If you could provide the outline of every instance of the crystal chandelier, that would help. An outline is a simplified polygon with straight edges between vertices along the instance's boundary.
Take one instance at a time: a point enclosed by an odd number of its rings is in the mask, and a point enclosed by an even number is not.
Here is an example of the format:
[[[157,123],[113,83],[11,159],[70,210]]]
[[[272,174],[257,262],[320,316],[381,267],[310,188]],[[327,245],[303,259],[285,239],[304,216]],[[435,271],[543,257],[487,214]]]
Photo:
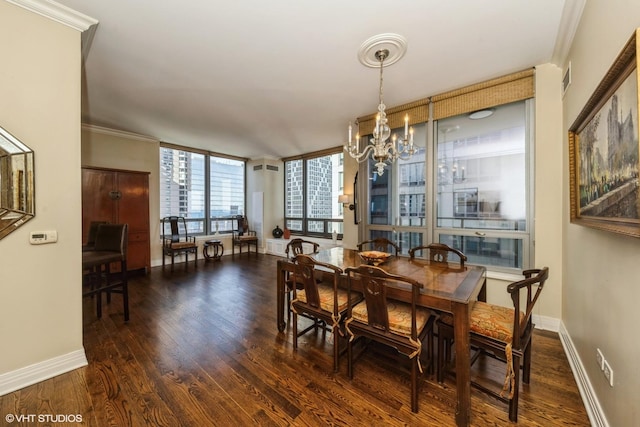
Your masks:
[[[375,162],[376,171],[379,176],[383,175],[386,165],[391,163],[399,158],[404,159],[410,158],[415,152],[413,141],[413,128],[409,129],[408,123],[410,118],[405,114],[404,123],[404,136],[398,139],[395,134],[388,140],[391,135],[391,129],[390,129],[385,111],[386,107],[383,98],[383,74],[384,62],[389,56],[389,49],[380,49],[375,52],[375,57],[379,62],[380,75],[378,112],[376,118],[376,122],[373,131],[373,136],[362,152],[358,152],[359,148],[360,136],[358,132],[353,141],[352,136],[352,126],[349,122],[348,135],[348,144],[344,146],[345,151],[360,163],[368,159],[369,155]]]

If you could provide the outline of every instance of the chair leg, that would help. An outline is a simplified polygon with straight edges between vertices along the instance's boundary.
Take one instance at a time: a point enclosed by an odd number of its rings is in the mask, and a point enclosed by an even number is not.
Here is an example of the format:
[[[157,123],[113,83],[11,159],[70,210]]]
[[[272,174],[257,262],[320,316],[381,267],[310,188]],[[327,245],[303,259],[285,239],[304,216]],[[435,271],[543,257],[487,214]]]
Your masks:
[[[339,370],[339,338],[340,336],[338,332],[338,327],[333,325],[332,329],[334,353],[334,373],[337,373]]]
[[[514,385],[514,391],[513,396],[509,402],[509,419],[513,422],[517,422],[518,411],[519,389],[519,384],[520,372],[519,368],[520,364],[520,356],[514,355],[513,358],[513,362],[515,378]]]
[[[123,302],[124,320],[127,321],[129,320],[129,311],[128,288],[128,283],[127,270],[126,261],[121,261],[122,275],[122,292]]]
[[[444,377],[445,365],[448,357],[446,357],[448,352],[447,348],[449,347],[448,340],[444,335],[441,327],[438,333],[438,337],[437,360],[437,380],[440,384],[444,381]]]
[[[353,344],[350,336],[347,336],[347,340],[348,340],[347,344],[348,366],[347,371],[348,369],[348,375],[349,379],[353,379]]]
[[[523,383],[528,384],[530,383],[531,358],[532,356],[532,344],[533,343],[529,342],[525,349],[523,357],[523,377],[522,379]]]
[[[296,312],[292,310],[292,316],[293,336],[293,347],[294,351],[297,350],[298,339],[297,326],[297,316]]]
[[[417,379],[418,375],[418,357],[414,357],[412,360],[411,373],[411,408],[412,412],[417,413],[418,411],[418,393],[417,389],[418,381]]]

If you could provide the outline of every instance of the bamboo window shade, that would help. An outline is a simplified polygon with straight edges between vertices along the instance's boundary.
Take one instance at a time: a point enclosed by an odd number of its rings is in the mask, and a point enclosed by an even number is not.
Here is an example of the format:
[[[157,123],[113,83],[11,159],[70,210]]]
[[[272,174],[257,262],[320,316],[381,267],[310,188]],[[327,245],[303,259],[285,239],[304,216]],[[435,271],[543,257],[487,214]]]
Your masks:
[[[430,97],[433,104],[433,120],[459,115],[534,97],[534,69],[529,69],[505,76]]]
[[[388,109],[385,111],[387,116],[388,124],[391,129],[399,128],[404,126],[404,117],[408,113],[410,125],[426,122],[429,116],[429,98],[420,100]],[[375,126],[377,113],[358,118],[358,131],[361,136],[372,134]]]
[[[522,71],[426,98],[391,108],[386,110],[389,127],[393,129],[404,126],[404,117],[408,113],[410,125],[426,122],[429,118],[429,103],[433,104],[433,120],[444,118],[531,98],[534,96],[534,69],[528,69]],[[375,124],[377,112],[372,114],[358,118],[359,132],[360,136],[372,134]]]

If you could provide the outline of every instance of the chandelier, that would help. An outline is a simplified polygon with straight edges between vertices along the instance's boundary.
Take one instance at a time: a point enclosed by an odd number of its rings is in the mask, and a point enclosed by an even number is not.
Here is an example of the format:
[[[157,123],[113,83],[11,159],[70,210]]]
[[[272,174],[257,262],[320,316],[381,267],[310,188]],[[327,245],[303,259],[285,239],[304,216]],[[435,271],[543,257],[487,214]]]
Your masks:
[[[379,102],[375,125],[372,136],[365,148],[359,153],[360,134],[356,133],[355,141],[352,137],[353,128],[350,122],[348,129],[348,143],[344,147],[351,157],[355,159],[360,163],[366,161],[369,157],[375,161],[376,172],[380,176],[384,174],[385,167],[398,159],[409,159],[415,152],[413,141],[413,128],[409,129],[409,117],[405,114],[404,121],[404,135],[399,139],[395,134],[391,136],[391,130],[388,124],[383,97],[383,71],[385,64],[385,60],[389,58],[391,51],[387,48],[381,48],[374,51],[374,57],[379,63],[380,76],[379,89]],[[361,63],[371,66],[363,61],[363,51],[371,50],[381,44],[386,44],[390,47],[400,47],[404,50],[394,58],[394,62],[398,60],[406,48],[406,43],[402,37],[394,34],[385,34],[369,39],[361,48]]]

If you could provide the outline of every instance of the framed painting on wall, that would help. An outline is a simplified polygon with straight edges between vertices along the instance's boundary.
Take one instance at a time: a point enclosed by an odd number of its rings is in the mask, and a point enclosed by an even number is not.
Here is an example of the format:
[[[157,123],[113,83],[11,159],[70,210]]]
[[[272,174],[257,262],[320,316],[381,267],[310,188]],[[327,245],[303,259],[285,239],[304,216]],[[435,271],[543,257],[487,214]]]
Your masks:
[[[638,176],[640,151],[639,139],[637,41],[640,30],[636,30],[619,55],[569,130],[570,208],[571,222],[581,225],[633,236],[640,237],[640,200]]]

